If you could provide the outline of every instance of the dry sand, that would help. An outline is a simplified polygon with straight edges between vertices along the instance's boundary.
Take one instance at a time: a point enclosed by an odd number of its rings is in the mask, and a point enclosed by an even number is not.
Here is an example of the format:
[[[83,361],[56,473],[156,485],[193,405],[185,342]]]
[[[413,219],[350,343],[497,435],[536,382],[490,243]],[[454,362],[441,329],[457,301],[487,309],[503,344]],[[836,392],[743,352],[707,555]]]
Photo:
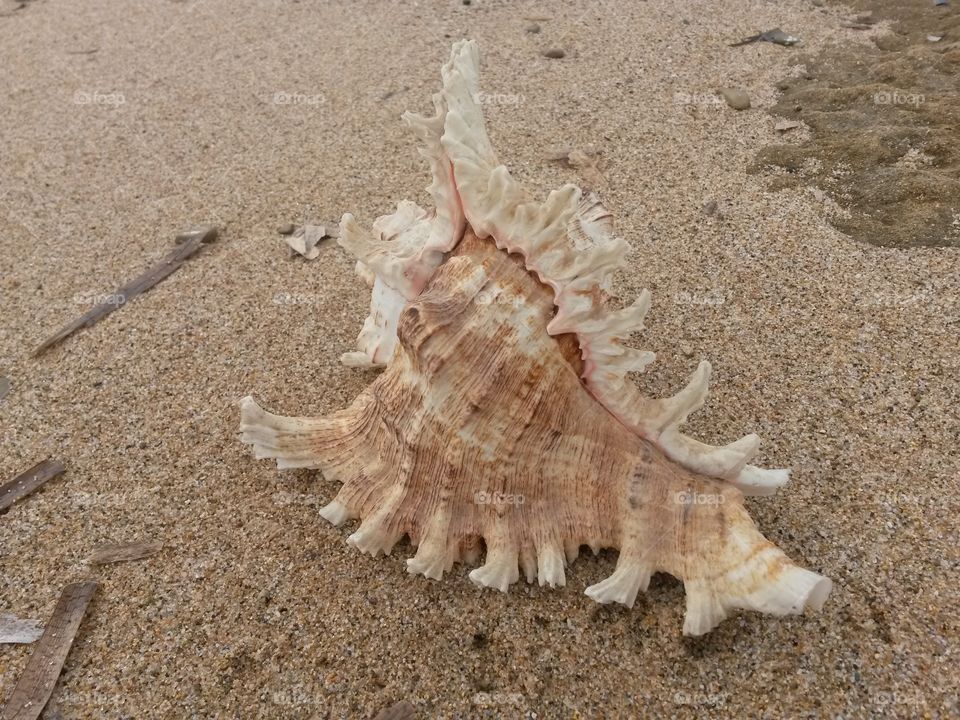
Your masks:
[[[944,717],[957,715],[958,563],[958,251],[878,248],[854,242],[827,223],[830,208],[804,187],[769,193],[766,177],[745,172],[759,148],[774,142],[775,83],[790,73],[795,51],[765,43],[730,49],[726,43],[779,24],[815,52],[827,42],[868,43],[871,33],[840,28],[843,11],[802,2],[461,2],[375,3],[209,0],[36,0],[0,19],[0,294],[0,373],[13,381],[0,406],[0,478],[6,479],[46,456],[62,459],[69,471],[0,517],[0,611],[45,619],[69,580],[97,575],[101,582],[46,717],[364,717],[405,698],[425,717]],[[557,147],[597,146],[608,162],[602,194],[634,248],[632,269],[617,284],[626,298],[649,286],[655,298],[643,344],[659,354],[644,386],[659,396],[677,389],[701,357],[715,365],[714,388],[707,407],[692,418],[691,432],[715,443],[755,430],[764,438],[763,464],[794,467],[792,483],[777,496],[748,502],[761,529],[796,560],[834,579],[835,589],[821,615],[784,619],[741,614],[700,640],[682,639],[683,586],[660,575],[632,610],[594,605],[582,591],[612,571],[615,553],[579,559],[562,591],[519,585],[506,595],[474,588],[460,566],[441,583],[406,574],[406,544],[385,560],[362,556],[316,513],[337,487],[312,472],[284,472],[251,458],[237,439],[237,399],[248,392],[288,415],[322,414],[346,405],[373,376],[339,365],[365,317],[368,294],[345,253],[330,243],[313,263],[291,257],[274,229],[285,222],[335,219],[348,210],[367,223],[407,196],[425,203],[426,170],[398,116],[405,109],[426,110],[451,42],[465,35],[480,41],[485,91],[517,98],[489,106],[488,125],[502,160],[537,194],[577,178],[576,172],[542,160]],[[224,237],[146,295],[34,361],[27,354],[48,334],[169,250],[174,233],[193,222],[217,222]],[[92,568],[84,562],[97,543],[163,539],[165,551],[144,561]],[[0,698],[8,697],[29,656],[30,646],[1,646]],[[741,112],[695,99],[727,85],[748,89],[754,109]],[[564,60],[540,56],[549,46],[567,49]],[[701,212],[708,200],[717,201],[721,216]]]

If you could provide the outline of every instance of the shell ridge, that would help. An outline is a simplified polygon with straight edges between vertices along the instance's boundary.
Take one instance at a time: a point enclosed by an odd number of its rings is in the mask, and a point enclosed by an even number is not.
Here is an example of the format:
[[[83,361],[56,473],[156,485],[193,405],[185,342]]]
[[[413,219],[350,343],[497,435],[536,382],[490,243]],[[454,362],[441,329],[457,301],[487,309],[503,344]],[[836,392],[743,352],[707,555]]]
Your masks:
[[[554,193],[541,205],[527,201],[525,193],[503,165],[497,163],[476,97],[479,73],[479,58],[474,41],[463,41],[454,46],[449,63],[445,66],[443,95],[449,109],[441,142],[451,160],[466,219],[481,237],[492,235],[498,248],[523,254],[528,268],[554,289],[557,312],[551,334],[574,332],[578,337],[585,366],[584,380],[596,399],[638,434],[658,444],[674,460],[695,471],[724,479],[749,494],[771,494],[789,478],[784,472],[750,472],[741,478],[746,460],[730,463],[729,454],[748,445],[745,437],[726,446],[714,448],[682,435],[675,429],[705,401],[711,365],[703,361],[686,387],[673,396],[658,400],[646,399],[626,374],[653,361],[653,354],[642,350],[625,355],[619,339],[641,329],[650,297],[646,290],[632,307],[610,313],[598,303],[605,280],[626,263],[627,242],[612,235],[612,216],[592,192],[584,196],[573,186],[566,186],[557,193],[567,193],[561,204]],[[568,219],[562,234],[547,219]],[[662,432],[669,429],[671,443],[661,444]],[[541,224],[550,230],[546,237],[539,236]]]
[[[760,439],[752,434],[719,448],[683,435],[679,428],[705,401],[712,367],[702,360],[684,388],[667,399],[646,398],[628,375],[654,361],[653,353],[623,344],[642,327],[651,299],[645,289],[629,307],[607,310],[609,280],[626,262],[629,244],[613,235],[612,216],[595,196],[569,184],[534,202],[493,153],[477,97],[479,61],[475,42],[461,40],[442,69],[443,89],[434,96],[434,117],[405,114],[431,170],[432,212],[405,200],[366,231],[348,212],[341,222],[340,244],[358,258],[357,273],[372,286],[370,313],[357,340],[358,352],[344,354],[345,364],[388,367],[347,409],[325,418],[290,418],[266,412],[249,397],[241,401],[241,439],[253,446],[255,457],[276,459],[279,468],[316,467],[343,486],[319,514],[333,524],[362,520],[346,542],[370,555],[388,554],[405,534],[417,548],[406,570],[439,580],[456,562],[475,563],[483,540],[486,560],[467,575],[473,583],[505,592],[521,577],[552,587],[566,584],[565,567],[577,558],[582,545],[621,551],[613,574],[585,590],[594,601],[632,605],[654,572],[667,572],[683,580],[686,592],[685,634],[702,635],[738,608],[784,615],[822,606],[831,581],[795,565],[759,532],[742,505],[744,494],[768,494],[788,480],[787,470],[764,470],[748,464],[759,450]]]

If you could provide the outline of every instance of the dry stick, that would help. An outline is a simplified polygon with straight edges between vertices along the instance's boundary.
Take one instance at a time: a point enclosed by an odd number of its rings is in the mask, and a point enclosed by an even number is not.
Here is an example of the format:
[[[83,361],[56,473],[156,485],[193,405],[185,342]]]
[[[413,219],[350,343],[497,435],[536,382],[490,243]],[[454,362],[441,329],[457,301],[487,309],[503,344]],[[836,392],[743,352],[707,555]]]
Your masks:
[[[3,708],[2,720],[37,720],[51,696],[87,607],[98,585],[95,581],[72,583],[65,587],[58,601],[53,613],[10,698]]]
[[[95,547],[88,562],[95,565],[144,559],[156,554],[162,550],[163,542],[155,542],[138,542],[118,544],[105,544]]]
[[[48,459],[43,461],[16,477],[6,484],[0,487],[0,511],[5,510],[18,500],[33,492],[45,483],[65,470],[63,464],[58,461]]]
[[[49,348],[58,343],[82,327],[89,327],[138,295],[148,290],[179,268],[185,261],[199,250],[204,243],[214,241],[218,230],[212,226],[205,226],[194,231],[189,231],[177,237],[189,237],[164,259],[130,282],[115,291],[108,302],[99,303],[79,318],[68,324],[41,344],[33,353],[33,357],[37,357]]]

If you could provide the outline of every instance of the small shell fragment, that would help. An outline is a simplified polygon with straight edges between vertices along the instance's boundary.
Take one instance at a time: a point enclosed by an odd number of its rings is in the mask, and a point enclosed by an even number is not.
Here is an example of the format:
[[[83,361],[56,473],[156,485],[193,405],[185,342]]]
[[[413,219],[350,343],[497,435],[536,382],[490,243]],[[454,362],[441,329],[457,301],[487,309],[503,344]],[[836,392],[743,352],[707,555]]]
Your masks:
[[[297,253],[309,260],[315,259],[320,255],[319,243],[324,239],[330,237],[336,237],[338,233],[335,227],[324,225],[306,225],[295,230],[292,234],[285,238],[285,242]]]
[[[31,619],[20,619],[13,615],[0,613],[0,644],[27,644],[32,643],[39,639],[43,632],[39,620]]]
[[[546,157],[549,161],[562,163],[567,167],[578,170],[584,179],[595,188],[601,185],[605,182],[602,172],[600,152],[592,146],[577,148],[552,152]]]

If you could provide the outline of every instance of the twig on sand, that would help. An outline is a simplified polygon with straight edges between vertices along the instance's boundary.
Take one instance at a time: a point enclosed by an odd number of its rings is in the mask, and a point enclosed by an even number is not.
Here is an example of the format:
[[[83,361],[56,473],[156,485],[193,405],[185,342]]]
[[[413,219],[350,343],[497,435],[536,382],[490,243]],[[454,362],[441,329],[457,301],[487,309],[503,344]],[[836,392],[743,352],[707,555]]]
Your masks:
[[[35,358],[82,327],[91,326],[138,295],[148,290],[175,271],[204,244],[213,241],[217,235],[217,228],[213,226],[202,226],[177,235],[177,241],[182,243],[164,259],[133,280],[109,295],[107,301],[99,303],[79,318],[66,325],[60,330],[41,344],[32,354]]]
[[[58,461],[47,459],[37,464],[0,487],[0,511],[5,510],[17,501],[33,492],[45,483],[63,472],[66,468]]]
[[[51,617],[2,713],[2,720],[36,720],[41,714],[53,691],[89,603],[99,585],[95,580],[70,584],[64,588]]]
[[[98,565],[144,559],[158,553],[163,547],[163,543],[158,541],[151,542],[138,542],[114,544],[104,544],[96,546],[88,562]]]

